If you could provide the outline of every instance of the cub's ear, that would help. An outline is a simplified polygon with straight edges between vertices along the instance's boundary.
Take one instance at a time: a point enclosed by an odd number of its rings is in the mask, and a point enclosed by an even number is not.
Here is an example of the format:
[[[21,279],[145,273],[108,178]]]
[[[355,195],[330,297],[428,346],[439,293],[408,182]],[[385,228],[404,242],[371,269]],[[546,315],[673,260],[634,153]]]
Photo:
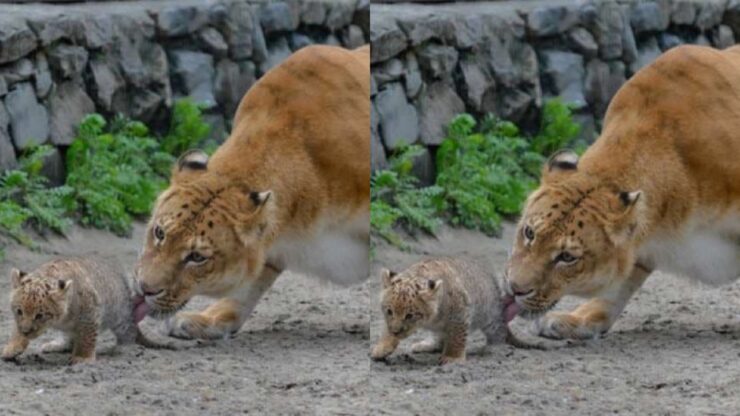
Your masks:
[[[209,158],[208,154],[201,150],[197,149],[187,151],[180,156],[175,167],[177,172],[188,171],[206,171]]]
[[[392,284],[392,279],[398,274],[386,268],[382,268],[381,271],[381,280],[384,288],[390,287]]]
[[[23,277],[24,277],[28,274],[16,268],[12,268],[10,272],[12,288],[14,289],[21,286]]]
[[[576,172],[579,159],[578,154],[573,151],[568,149],[557,151],[557,152],[550,156],[544,168],[543,177],[545,177],[549,174],[553,173]]]
[[[57,282],[59,292],[63,294],[67,292],[72,285],[73,284],[73,280],[69,279],[70,280],[60,279]]]

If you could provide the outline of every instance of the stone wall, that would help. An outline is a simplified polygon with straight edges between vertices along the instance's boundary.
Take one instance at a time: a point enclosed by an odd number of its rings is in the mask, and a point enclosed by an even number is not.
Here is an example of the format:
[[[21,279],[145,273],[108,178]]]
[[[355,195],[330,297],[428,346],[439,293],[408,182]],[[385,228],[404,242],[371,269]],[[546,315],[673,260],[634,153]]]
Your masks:
[[[64,177],[62,158],[65,147],[71,143],[80,120],[86,113],[97,112],[107,115],[121,113],[151,124],[156,129],[166,129],[173,100],[188,96],[205,104],[215,138],[223,139],[239,100],[257,78],[299,48],[314,43],[341,45],[352,48],[365,44],[369,38],[369,0],[295,0],[276,1],[258,0],[152,0],[109,3],[89,3],[70,5],[0,5],[0,171],[14,167],[18,153],[31,146],[50,142],[58,151],[47,165],[47,173],[58,182]]]
[[[582,2],[553,0],[546,2],[498,2],[445,5],[371,5],[372,87],[372,167],[377,169],[385,165],[387,155],[402,143],[421,143],[427,147],[427,155],[418,161],[417,171],[427,183],[434,178],[433,154],[445,134],[445,126],[455,114],[465,111],[477,115],[492,113],[520,124],[529,132],[537,129],[542,102],[549,97],[560,96],[578,109],[576,119],[582,126],[582,138],[589,142],[594,139],[609,101],[626,79],[666,50],[682,43],[709,45],[722,48],[733,45],[740,32],[740,1],[588,1]]]

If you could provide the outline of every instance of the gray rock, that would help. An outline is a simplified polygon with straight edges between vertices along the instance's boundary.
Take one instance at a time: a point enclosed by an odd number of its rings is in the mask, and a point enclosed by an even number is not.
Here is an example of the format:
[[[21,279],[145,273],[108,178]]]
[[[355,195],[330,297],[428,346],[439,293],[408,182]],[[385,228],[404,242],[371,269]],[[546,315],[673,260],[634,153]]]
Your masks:
[[[725,25],[720,25],[712,31],[712,38],[714,46],[720,49],[727,48],[735,44],[735,40],[734,35],[732,30],[729,26]]]
[[[577,109],[583,108],[586,104],[583,90],[584,76],[583,58],[578,54],[553,50],[547,50],[540,53],[540,60],[542,67],[543,79],[545,83],[543,87],[552,93],[560,96],[566,103],[570,103]]]
[[[440,81],[429,85],[421,94],[419,100],[420,138],[423,143],[429,145],[440,145],[446,136],[446,130],[447,126],[454,116],[465,111],[464,103],[456,93],[453,88],[445,83]]]
[[[326,45],[335,46],[341,47],[342,45],[340,40],[333,33],[326,36],[322,43]]]
[[[576,9],[571,6],[542,6],[534,9],[527,15],[527,29],[532,36],[539,37],[550,36],[565,32],[576,24],[578,20],[578,15]]]
[[[52,92],[49,99],[50,123],[51,130],[50,132],[51,142],[56,145],[70,145],[77,134],[77,127],[84,116],[95,111],[94,103],[86,93],[82,87],[71,81],[68,81],[58,85]]]
[[[644,43],[640,45],[639,50],[638,59],[629,66],[631,73],[636,73],[637,71],[653,62],[661,53],[657,40],[653,37],[647,39]]]
[[[82,16],[74,14],[60,14],[55,16],[41,15],[43,16],[34,16],[29,19],[28,23],[32,30],[38,34],[38,38],[42,46],[48,46],[60,40],[65,40],[74,43],[82,43],[85,38],[85,26]]]
[[[282,1],[274,1],[264,5],[260,10],[260,22],[265,34],[269,34],[277,32],[292,31],[296,29],[299,24],[299,20],[294,16],[293,11],[287,3]]]
[[[407,96],[411,99],[416,98],[420,91],[423,85],[423,81],[419,65],[415,55],[411,52],[406,54],[405,65],[404,83]]]
[[[683,41],[677,36],[673,34],[664,32],[664,33],[659,34],[657,39],[661,50],[666,51],[672,48],[683,44]]]
[[[315,1],[316,2],[311,1],[307,2],[302,2],[301,7],[301,20],[304,24],[311,25],[323,25],[326,20],[326,16],[327,12],[326,4],[321,2]]]
[[[681,25],[693,25],[696,19],[696,8],[695,4],[689,1],[685,0],[673,0],[671,7],[671,20],[674,24]]]
[[[589,31],[581,27],[576,27],[569,31],[567,37],[571,47],[577,52],[581,53],[585,58],[594,58],[598,53],[598,45]]]
[[[0,76],[0,97],[4,97],[8,92],[8,86],[4,78]]]
[[[116,46],[116,61],[119,63],[122,74],[128,82],[137,87],[145,87],[147,80],[147,75],[142,58],[137,47],[133,42],[126,38],[121,38]]]
[[[215,29],[211,27],[207,27],[200,30],[197,35],[198,42],[204,50],[218,58],[225,57],[228,53],[228,45],[222,35]]]
[[[289,47],[288,42],[284,37],[280,37],[275,40],[270,42],[268,45],[268,57],[266,61],[260,64],[260,72],[263,74],[272,68],[278,65],[290,56],[292,52]]]
[[[581,127],[578,135],[576,138],[577,141],[581,141],[587,144],[591,144],[595,141],[598,136],[595,120],[593,115],[588,113],[582,113],[578,114],[573,114],[573,121],[577,123]]]
[[[450,46],[445,46],[429,43],[417,50],[418,60],[421,68],[430,78],[438,79],[448,77],[454,69],[458,60],[458,53],[456,49]]]
[[[12,144],[11,138],[8,130],[8,126],[10,122],[9,116],[5,108],[5,106],[0,100],[0,172],[11,169],[13,169],[17,166],[17,162],[15,154],[15,150]]]
[[[411,171],[413,175],[419,179],[419,186],[424,187],[433,185],[435,183],[436,175],[435,163],[430,151],[429,148],[424,148],[419,156],[414,159]]]
[[[379,119],[381,136],[387,150],[393,150],[405,144],[412,144],[417,141],[419,134],[419,124],[417,111],[415,107],[407,102],[404,90],[400,83],[386,84],[386,88],[380,91],[375,98],[375,104],[378,114]]]
[[[195,6],[186,6],[178,5],[176,6],[169,6],[164,8],[156,13],[156,22],[159,34],[165,37],[174,37],[186,35],[195,32],[207,23],[208,17],[206,10]]]
[[[662,7],[657,2],[650,1],[638,2],[631,11],[631,26],[637,35],[647,32],[656,32],[665,30],[668,26],[670,17]]]
[[[331,3],[331,7],[327,15],[324,25],[332,31],[336,31],[351,24],[352,22],[356,2],[340,1],[335,1]]]
[[[393,58],[376,66],[373,71],[373,75],[379,86],[381,86],[387,83],[399,80],[406,70],[405,71],[404,65],[401,60],[397,58]]]
[[[256,63],[261,63],[266,61],[269,53],[267,49],[267,45],[264,34],[258,20],[258,16],[253,14],[253,26],[252,39],[253,47],[252,60]]]
[[[371,16],[370,9],[370,0],[358,0],[353,17],[353,24],[361,28],[366,39],[369,35],[369,32]]]
[[[189,96],[196,102],[203,105],[208,109],[213,108],[216,104],[213,88],[214,70],[212,56],[203,53],[184,50],[176,50],[169,53],[176,89]]]
[[[490,88],[495,87],[495,82],[489,72],[485,64],[478,59],[469,57],[460,61],[460,67],[462,75],[462,79],[464,88],[462,92],[464,98],[467,105],[479,112],[481,111],[482,98],[485,92]]]
[[[625,14],[623,15],[624,25],[623,23],[622,42],[622,57],[625,62],[630,63],[636,61],[638,56],[638,51],[635,37],[630,24],[627,12],[625,9]]]
[[[730,0],[727,5],[723,18],[723,23],[729,27],[735,33],[740,33],[740,0]]]
[[[360,27],[355,25],[350,25],[343,33],[343,44],[348,48],[353,49],[361,46],[366,43],[364,33]]]
[[[392,19],[374,19],[371,21],[370,38],[370,42],[372,46],[371,51],[371,63],[381,62],[391,58],[403,51],[407,46],[407,39],[405,34]]]
[[[50,186],[54,187],[63,185],[65,183],[66,175],[66,170],[64,160],[59,149],[55,148],[43,161],[43,165],[40,173],[44,176],[48,178]]]
[[[491,88],[486,91],[482,99],[482,108],[483,112],[495,114],[504,119],[518,124],[523,119],[529,108],[533,105],[535,101],[534,97],[519,89],[507,87],[501,88]]]
[[[256,18],[253,17],[250,6],[244,2],[232,2],[228,8],[228,13],[224,22],[219,26],[229,47],[229,52],[232,59],[237,60],[241,60],[250,57],[253,52],[253,37],[255,22]]]
[[[517,70],[517,82],[521,83],[523,81],[530,84],[535,83],[539,83],[539,66],[536,53],[533,47],[526,43],[518,41],[513,41],[510,45],[509,50],[512,63]]]
[[[454,24],[454,36],[455,34],[454,44],[458,49],[465,50],[473,48],[484,43],[484,39],[488,31],[484,28],[487,26],[488,20],[479,15],[466,15],[462,16],[459,16],[451,22]]]
[[[30,59],[25,58],[14,62],[6,66],[0,68],[0,76],[4,78],[7,83],[11,85],[15,83],[29,79],[34,74],[34,67]]]
[[[11,15],[0,16],[0,64],[14,61],[28,54],[37,48],[37,39],[34,33],[21,18]]]
[[[702,46],[711,46],[711,43],[707,37],[703,34],[699,34],[692,43],[694,44]]]
[[[115,26],[114,20],[114,16],[104,14],[102,15],[94,15],[87,15],[83,21],[84,31],[84,44],[90,49],[100,49],[104,47],[107,47],[113,43]]]
[[[384,148],[379,135],[379,116],[373,102],[371,105],[371,171],[374,172],[383,169],[387,166],[387,162]]]
[[[215,142],[220,144],[224,142],[228,136],[225,119],[223,115],[219,114],[203,114],[203,120],[210,126],[210,131],[206,139],[214,140]]]
[[[508,49],[497,37],[490,40],[489,48],[490,60],[490,67],[495,78],[498,83],[509,86],[514,85],[517,80],[517,69],[515,68]]]
[[[599,46],[599,56],[603,59],[608,60],[618,58],[622,56],[623,47],[622,36],[624,32],[624,21],[621,8],[615,2],[604,2],[597,5],[586,3],[580,8],[581,18],[594,36]]]
[[[251,85],[255,82],[254,66],[245,66],[242,68],[237,64],[227,59],[223,59],[217,63],[214,86],[215,96],[217,101],[227,116],[232,117],[235,113],[238,106],[242,98]]]
[[[294,32],[289,35],[289,43],[290,47],[294,52],[302,48],[313,44],[313,41],[307,36],[300,33]]]
[[[623,63],[618,61],[614,61],[607,63],[594,59],[587,63],[585,81],[585,97],[593,112],[597,117],[602,118],[609,103],[614,95],[626,80],[625,75],[625,67]]]
[[[39,53],[36,55],[35,62],[34,77],[35,87],[38,98],[45,98],[51,90],[53,84],[52,77],[47,58],[43,53]]]
[[[125,112],[117,109],[117,112],[121,112],[129,115],[134,119],[147,123],[156,117],[157,111],[165,105],[165,98],[155,92],[147,90],[135,90],[130,94],[128,103],[125,109]]]
[[[374,76],[371,75],[371,88],[370,93],[371,97],[373,97],[377,94],[378,90],[377,84],[375,80]]]
[[[443,15],[437,16],[433,15],[427,16],[415,16],[403,17],[399,19],[398,23],[402,30],[407,34],[412,46],[418,46],[430,40],[437,40],[447,44],[455,42],[456,32],[456,27],[452,19],[449,15]]]
[[[706,1],[701,3],[696,17],[695,26],[699,28],[702,31],[710,29],[718,25],[722,22],[724,9],[723,3],[715,1]]]
[[[125,86],[125,81],[122,76],[113,63],[112,64],[106,56],[98,56],[91,60],[90,65],[94,89],[94,95],[98,105],[108,112],[112,111],[115,96],[120,93],[121,89]]]
[[[33,86],[27,82],[15,84],[14,89],[9,92],[5,98],[5,105],[10,117],[11,133],[16,149],[22,150],[45,143],[49,136],[49,122],[48,113],[45,107],[38,103]]]
[[[64,44],[60,44],[54,48],[49,53],[49,61],[51,68],[63,78],[70,78],[83,72],[88,60],[88,51],[82,47]]]

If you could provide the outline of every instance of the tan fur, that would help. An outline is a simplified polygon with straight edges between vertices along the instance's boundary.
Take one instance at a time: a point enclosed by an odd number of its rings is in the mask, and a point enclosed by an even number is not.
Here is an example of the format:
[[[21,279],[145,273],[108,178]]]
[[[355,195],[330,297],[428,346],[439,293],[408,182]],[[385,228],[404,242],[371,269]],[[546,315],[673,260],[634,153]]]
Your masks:
[[[385,331],[371,352],[371,359],[381,360],[393,353],[401,341],[420,329],[426,329],[432,332],[431,337],[412,346],[412,352],[433,352],[441,350],[440,364],[465,361],[466,341],[469,331],[480,329],[484,334],[489,345],[505,341],[520,348],[554,348],[545,342],[525,342],[511,333],[504,319],[504,302],[499,280],[474,260],[469,258],[439,258],[424,260],[415,264],[395,277],[385,268],[381,273],[383,288],[381,295],[381,305],[386,323]]]
[[[74,258],[48,262],[28,275],[16,269],[11,270],[12,289],[10,305],[16,324],[14,333],[2,352],[2,358],[6,360],[14,359],[24,352],[32,339],[36,338],[50,329],[58,329],[63,337],[42,345],[42,352],[72,351],[71,364],[95,361],[96,340],[99,333],[108,329],[112,330],[119,344],[135,343],[154,348],[174,348],[169,344],[160,344],[145,337],[133,322],[132,294],[125,276],[115,263],[107,262],[102,259]]]
[[[529,198],[523,212],[507,271],[510,292],[519,293],[516,300],[532,315],[541,315],[565,295],[577,295],[591,300],[571,313],[549,313],[540,322],[541,334],[553,337],[589,338],[607,331],[621,312],[630,296],[638,289],[653,269],[665,268],[714,284],[731,281],[740,274],[737,269],[740,205],[740,71],[740,48],[735,47],[722,51],[696,46],[681,46],[670,50],[630,79],[617,93],[608,109],[601,136],[575,165],[570,165],[572,155],[557,154],[544,169],[542,184]],[[683,264],[682,258],[702,247],[691,238],[702,235],[730,253],[721,259],[724,267],[702,267]],[[573,264],[557,260],[563,251],[577,258]],[[527,239],[527,227],[531,228],[534,240]]]
[[[238,330],[261,296],[284,269],[293,269],[335,280],[342,276],[321,276],[323,270],[336,270],[321,262],[342,261],[329,255],[301,255],[299,251],[315,247],[320,236],[330,235],[361,247],[367,247],[369,232],[369,46],[352,51],[330,46],[310,46],[300,50],[263,76],[246,94],[237,111],[231,136],[208,161],[204,154],[190,153],[183,156],[174,170],[171,186],[160,195],[153,212],[137,270],[139,290],[146,295],[154,316],[170,316],[196,295],[205,295],[222,299],[202,313],[179,313],[171,322],[171,334],[180,337],[219,338]],[[351,273],[367,278],[367,265],[359,264],[353,268],[334,274]],[[193,251],[207,259],[201,265],[187,260]],[[158,240],[154,232],[161,232],[165,239]],[[366,250],[360,261],[367,262]],[[308,265],[298,263],[311,258]]]

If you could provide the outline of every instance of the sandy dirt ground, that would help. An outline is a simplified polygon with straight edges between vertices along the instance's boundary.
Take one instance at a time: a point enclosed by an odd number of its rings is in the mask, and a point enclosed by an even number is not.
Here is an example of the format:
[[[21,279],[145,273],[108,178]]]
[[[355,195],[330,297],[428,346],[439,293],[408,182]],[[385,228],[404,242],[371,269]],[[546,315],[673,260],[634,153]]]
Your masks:
[[[247,414],[362,414],[357,410],[367,408],[366,388],[369,376],[368,348],[369,294],[367,285],[347,289],[327,286],[306,277],[289,274],[281,277],[259,305],[252,317],[234,338],[200,345],[178,351],[158,351],[130,345],[112,350],[112,336],[104,337],[98,345],[98,359],[96,364],[70,367],[65,364],[69,354],[39,354],[37,348],[48,336],[34,342],[18,364],[0,362],[0,415],[224,415]],[[8,301],[10,267],[32,268],[54,257],[89,252],[118,256],[125,264],[133,265],[141,242],[144,226],[136,225],[132,239],[117,238],[106,232],[75,228],[66,239],[54,237],[42,243],[36,252],[12,245],[6,249],[6,260],[0,266],[0,341],[5,343],[13,326]],[[159,330],[159,323],[148,318],[142,323],[149,332]],[[201,308],[210,301],[196,299],[188,309]]]
[[[505,345],[484,350],[484,339],[479,333],[468,346],[468,359],[465,364],[452,367],[434,366],[438,354],[410,354],[408,348],[419,336],[402,343],[400,349],[387,362],[372,363],[370,381],[370,414],[485,414],[498,415],[517,414],[563,415],[580,414],[598,415],[609,414],[672,415],[681,414],[738,414],[740,410],[740,365],[736,364],[740,355],[740,283],[720,288],[703,287],[684,279],[656,272],[635,296],[609,334],[602,339],[590,341],[585,345],[550,351],[521,350]],[[493,270],[500,270],[503,266],[513,233],[513,225],[506,225],[501,239],[494,239],[469,231],[446,228],[435,238],[424,238],[412,243],[410,252],[402,252],[384,245],[377,248],[374,267],[376,277],[380,263],[399,270],[426,256],[463,254],[486,258]],[[371,342],[377,340],[384,325],[378,303],[379,279],[375,277],[371,281],[372,305]],[[517,329],[530,330],[530,323],[519,318],[512,322]],[[573,308],[580,300],[567,298],[557,309]]]
[[[502,267],[513,229],[507,226],[500,240],[469,231],[445,228],[438,237],[413,241],[407,253],[382,244],[376,249],[372,278],[364,285],[348,289],[326,286],[304,276],[288,275],[281,277],[239,333],[232,339],[200,344],[178,351],[157,351],[135,346],[111,349],[112,339],[105,336],[99,345],[97,364],[69,367],[64,354],[38,354],[39,339],[18,363],[0,363],[0,414],[190,415],[277,414],[356,415],[377,414],[491,414],[738,414],[738,400],[740,341],[740,285],[711,290],[668,275],[653,275],[629,305],[609,336],[586,345],[551,351],[519,350],[504,344],[484,351],[480,334],[471,339],[467,364],[448,367],[435,366],[436,354],[408,354],[408,341],[385,363],[369,363],[368,352],[384,325],[377,305],[379,285],[376,272],[380,264],[400,269],[425,256],[462,253],[485,257],[495,271]],[[55,256],[92,252],[115,255],[133,265],[144,228],[137,224],[132,239],[116,238],[105,232],[77,228],[65,239],[55,237],[41,243],[37,251],[10,245],[0,271],[6,277],[11,266],[31,268]],[[6,295],[0,296],[0,342],[5,342],[13,325]],[[145,330],[158,331],[158,322],[146,319]],[[0,293],[9,292],[8,278],[1,278]],[[528,328],[528,322],[518,319],[513,322],[519,330]],[[196,300],[190,308],[203,307],[209,300]]]

